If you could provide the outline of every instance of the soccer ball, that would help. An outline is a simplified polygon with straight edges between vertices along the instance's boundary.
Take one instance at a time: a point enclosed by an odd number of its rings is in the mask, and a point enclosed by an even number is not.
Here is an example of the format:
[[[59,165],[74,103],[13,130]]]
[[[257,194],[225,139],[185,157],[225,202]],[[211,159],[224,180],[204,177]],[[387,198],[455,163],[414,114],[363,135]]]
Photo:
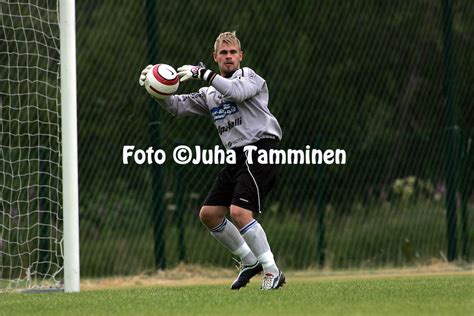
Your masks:
[[[179,78],[176,71],[172,66],[165,64],[156,64],[147,74],[145,80],[145,87],[148,92],[149,93],[156,98],[162,99],[175,93],[179,86]]]

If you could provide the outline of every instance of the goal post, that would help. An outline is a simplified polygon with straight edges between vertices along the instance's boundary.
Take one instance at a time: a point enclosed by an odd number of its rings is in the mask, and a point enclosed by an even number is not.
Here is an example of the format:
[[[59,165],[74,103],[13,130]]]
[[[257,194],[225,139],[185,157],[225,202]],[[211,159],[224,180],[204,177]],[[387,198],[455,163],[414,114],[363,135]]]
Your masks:
[[[0,82],[0,292],[16,290],[36,291],[62,289],[67,292],[76,292],[80,290],[79,249],[79,221],[77,123],[75,22],[75,0],[12,0],[0,2]]]
[[[75,8],[75,0],[59,0],[60,22],[60,38],[61,88],[62,132],[63,194],[64,239],[64,266],[65,292],[76,292],[80,290],[79,233],[78,168],[77,131],[77,108],[76,73],[76,59]]]

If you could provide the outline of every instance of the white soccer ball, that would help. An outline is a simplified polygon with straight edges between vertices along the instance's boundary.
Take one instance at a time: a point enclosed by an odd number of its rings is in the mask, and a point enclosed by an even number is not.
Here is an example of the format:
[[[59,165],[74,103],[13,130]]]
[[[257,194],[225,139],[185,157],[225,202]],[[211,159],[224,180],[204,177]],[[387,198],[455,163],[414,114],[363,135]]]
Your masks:
[[[172,66],[165,64],[158,64],[153,66],[147,74],[145,80],[145,87],[148,92],[153,96],[159,99],[162,99],[175,93],[179,86],[179,78],[176,71]]]

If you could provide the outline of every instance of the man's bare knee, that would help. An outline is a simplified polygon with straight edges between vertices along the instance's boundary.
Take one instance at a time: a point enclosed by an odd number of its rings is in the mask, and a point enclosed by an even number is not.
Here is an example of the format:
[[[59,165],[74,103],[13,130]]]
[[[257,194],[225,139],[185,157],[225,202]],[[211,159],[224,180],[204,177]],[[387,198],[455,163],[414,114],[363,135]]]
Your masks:
[[[202,223],[209,228],[213,228],[219,225],[224,219],[225,215],[227,212],[227,208],[222,206],[214,206],[204,205],[201,209],[199,213],[199,217]]]
[[[232,218],[239,229],[243,228],[245,225],[252,221],[253,217],[253,213],[252,211],[235,205],[231,205],[230,209],[230,213]]]

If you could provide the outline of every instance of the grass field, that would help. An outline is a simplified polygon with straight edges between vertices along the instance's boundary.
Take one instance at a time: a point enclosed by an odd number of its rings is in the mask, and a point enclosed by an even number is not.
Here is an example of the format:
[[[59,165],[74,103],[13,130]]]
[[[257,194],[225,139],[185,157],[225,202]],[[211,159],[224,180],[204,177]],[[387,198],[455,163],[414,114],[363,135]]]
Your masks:
[[[168,315],[385,315],[474,315],[474,274],[437,275],[427,276],[352,276],[333,278],[302,278],[301,276],[292,278],[291,274],[287,277],[288,283],[282,290],[267,292],[260,291],[258,281],[253,281],[248,287],[240,291],[230,291],[227,284],[171,286],[161,286],[112,289],[88,290],[73,294],[55,293],[23,294],[13,293],[0,295],[0,315]]]

